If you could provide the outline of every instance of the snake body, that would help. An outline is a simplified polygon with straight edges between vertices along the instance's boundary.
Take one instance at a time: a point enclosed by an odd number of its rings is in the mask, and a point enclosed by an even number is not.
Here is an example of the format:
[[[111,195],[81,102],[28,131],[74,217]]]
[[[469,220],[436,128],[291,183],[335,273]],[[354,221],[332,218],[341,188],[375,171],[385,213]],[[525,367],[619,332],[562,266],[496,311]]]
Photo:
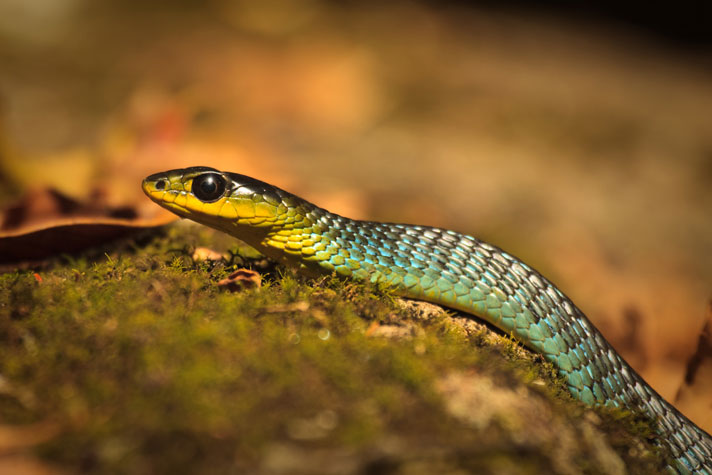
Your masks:
[[[662,398],[628,365],[580,310],[551,282],[520,260],[498,248],[473,237],[448,230],[424,226],[357,221],[331,213],[279,188],[249,177],[205,167],[195,167],[150,175],[143,182],[143,190],[153,201],[179,215],[233,235],[279,262],[296,266],[311,274],[336,273],[346,278],[389,285],[401,296],[433,302],[477,316],[510,334],[551,362],[565,379],[572,396],[590,405],[608,405],[641,411],[656,422],[660,444],[667,447],[674,460],[669,468],[672,472],[712,474],[712,438]]]

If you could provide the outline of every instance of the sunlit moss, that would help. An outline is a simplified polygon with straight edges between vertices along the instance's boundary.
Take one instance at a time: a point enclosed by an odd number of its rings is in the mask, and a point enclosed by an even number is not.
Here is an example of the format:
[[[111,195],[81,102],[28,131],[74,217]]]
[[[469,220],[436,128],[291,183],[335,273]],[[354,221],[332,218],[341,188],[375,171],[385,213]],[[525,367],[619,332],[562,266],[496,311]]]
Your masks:
[[[435,382],[449,373],[480,374],[545,402],[557,416],[551,430],[564,423],[576,432],[587,409],[570,400],[549,367],[535,357],[521,358],[521,348],[507,337],[488,344],[482,333],[467,336],[444,317],[419,324],[388,293],[332,278],[307,279],[274,265],[234,241],[200,228],[180,226],[169,228],[165,235],[117,244],[108,254],[59,259],[37,279],[29,271],[0,275],[0,373],[8,388],[0,397],[0,425],[50,420],[61,426],[60,434],[34,450],[47,460],[75,471],[138,473],[257,471],[280,453],[275,443],[303,452],[307,470],[312,451],[345,451],[363,470],[382,458],[394,467],[417,463],[431,471],[446,459],[452,470],[493,470],[514,460],[534,473],[550,470],[556,447],[542,446],[539,451],[521,450],[522,434],[511,433],[507,421],[496,420],[486,430],[478,429],[449,414]],[[660,465],[635,434],[647,434],[650,427],[626,413],[604,411],[600,418],[620,456],[645,472]],[[263,273],[264,286],[238,293],[223,292],[215,283],[237,266],[249,266]],[[211,245],[231,252],[231,263],[194,263],[189,256],[196,245]],[[414,326],[414,336],[407,338],[370,337],[369,327],[383,323]],[[588,470],[595,444],[583,441],[568,455],[581,470]],[[627,443],[643,448],[632,453]],[[527,414],[511,413],[520,420]]]

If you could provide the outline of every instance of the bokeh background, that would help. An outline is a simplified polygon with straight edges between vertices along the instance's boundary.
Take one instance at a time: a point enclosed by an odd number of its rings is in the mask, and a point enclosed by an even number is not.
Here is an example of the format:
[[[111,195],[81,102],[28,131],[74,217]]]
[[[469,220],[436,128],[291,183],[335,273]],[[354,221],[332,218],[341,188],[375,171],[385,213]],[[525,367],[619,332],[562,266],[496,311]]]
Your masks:
[[[442,226],[472,234],[507,249],[547,275],[577,303],[621,353],[660,393],[707,430],[712,432],[712,361],[705,360],[692,384],[684,385],[685,371],[706,321],[712,319],[712,41],[709,7],[683,5],[673,12],[647,4],[644,9],[607,2],[579,3],[576,8],[552,0],[533,7],[525,3],[405,1],[249,0],[178,1],[0,0],[0,205],[7,206],[34,190],[48,186],[76,200],[135,209],[139,218],[158,211],[140,192],[140,179],[151,172],[201,164],[249,175],[280,185],[332,210],[354,217]]]

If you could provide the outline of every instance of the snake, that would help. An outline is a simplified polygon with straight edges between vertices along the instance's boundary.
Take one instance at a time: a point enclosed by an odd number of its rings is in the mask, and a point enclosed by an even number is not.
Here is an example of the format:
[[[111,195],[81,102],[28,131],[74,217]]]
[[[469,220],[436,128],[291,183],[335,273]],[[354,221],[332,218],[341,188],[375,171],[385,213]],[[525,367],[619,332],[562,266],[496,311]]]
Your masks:
[[[469,235],[435,227],[355,220],[332,213],[275,186],[241,174],[219,171],[209,167],[192,167],[153,174],[143,180],[142,189],[151,200],[175,214],[232,235],[277,262],[295,267],[309,275],[336,274],[342,278],[384,285],[399,296],[431,302],[480,318],[516,339],[551,363],[564,380],[572,396],[589,406],[600,405],[625,409],[644,414],[653,422],[657,434],[656,443],[666,449],[671,456],[667,469],[670,473],[695,473],[712,475],[712,437],[696,425],[658,394],[622,357],[576,305],[548,279],[519,259],[499,248]]]

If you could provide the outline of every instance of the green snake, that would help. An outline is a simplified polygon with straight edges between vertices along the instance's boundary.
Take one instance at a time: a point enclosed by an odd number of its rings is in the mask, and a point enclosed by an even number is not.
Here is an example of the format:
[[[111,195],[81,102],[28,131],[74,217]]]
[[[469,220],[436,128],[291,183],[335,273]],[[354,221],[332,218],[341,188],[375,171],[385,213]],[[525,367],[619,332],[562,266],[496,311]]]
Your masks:
[[[235,236],[278,262],[295,266],[313,275],[335,273],[346,278],[385,284],[404,297],[429,301],[477,316],[516,338],[553,364],[565,380],[572,395],[588,405],[607,405],[641,411],[655,421],[660,445],[667,446],[674,460],[669,470],[674,473],[698,473],[712,475],[712,438],[662,398],[628,365],[580,310],[558,288],[536,271],[507,252],[473,237],[448,230],[424,226],[352,220],[332,213],[281,189],[250,177],[203,167],[193,167],[154,174],[143,180],[142,188],[150,199],[176,214]]]

